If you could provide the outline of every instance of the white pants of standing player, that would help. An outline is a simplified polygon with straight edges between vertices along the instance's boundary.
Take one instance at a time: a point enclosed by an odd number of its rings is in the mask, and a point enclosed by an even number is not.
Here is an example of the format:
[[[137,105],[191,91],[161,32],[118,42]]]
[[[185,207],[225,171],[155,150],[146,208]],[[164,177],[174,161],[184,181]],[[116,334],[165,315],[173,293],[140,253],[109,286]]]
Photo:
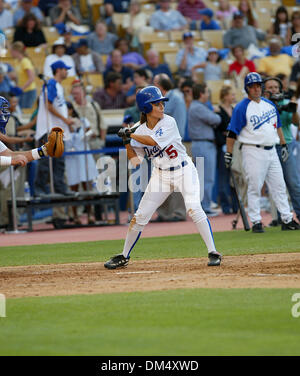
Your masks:
[[[210,224],[205,213],[201,207],[200,198],[200,186],[197,171],[191,159],[188,157],[186,160],[188,164],[173,171],[161,170],[157,168],[153,168],[151,177],[137,211],[131,221],[125,242],[123,252],[124,257],[129,258],[130,253],[138,240],[144,227],[150,220],[152,216],[157,209],[174,190],[182,193],[185,203],[187,212],[193,220],[206,245],[208,252],[212,252],[216,251]]]
[[[258,148],[254,145],[243,145],[242,150],[243,166],[248,186],[248,214],[252,223],[261,222],[260,207],[260,202],[261,192],[264,182],[266,182],[267,186],[284,223],[288,223],[292,220],[293,216],[290,211],[282,169],[275,147],[270,150],[266,150],[262,148]]]

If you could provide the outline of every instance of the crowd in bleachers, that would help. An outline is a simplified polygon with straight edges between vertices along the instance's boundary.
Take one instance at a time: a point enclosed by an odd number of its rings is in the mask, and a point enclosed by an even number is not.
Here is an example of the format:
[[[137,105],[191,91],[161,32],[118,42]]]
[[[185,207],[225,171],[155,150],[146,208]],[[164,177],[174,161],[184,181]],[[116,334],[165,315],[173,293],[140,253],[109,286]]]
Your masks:
[[[65,97],[76,106],[76,88],[83,88],[81,95],[87,103],[95,103],[101,124],[95,133],[101,141],[96,146],[104,145],[106,132],[110,119],[104,111],[119,109],[124,111],[135,107],[136,88],[151,84],[157,75],[165,74],[170,78],[174,92],[185,104],[187,113],[182,136],[185,142],[189,143],[188,124],[188,113],[194,85],[206,83],[209,90],[208,107],[217,113],[229,85],[236,101],[245,97],[244,78],[249,72],[259,72],[263,77],[278,76],[285,82],[285,87],[296,95],[300,93],[300,66],[295,46],[300,38],[294,35],[300,32],[300,7],[295,0],[231,0],[181,0],[177,1],[165,0],[150,1],[144,0],[53,0],[49,1],[35,0],[0,0],[0,33],[5,35],[6,43],[0,46],[0,94],[17,102],[13,114],[18,123],[10,132],[9,136],[14,137],[25,130],[21,126],[26,126],[30,117],[29,125],[25,131],[33,133],[38,109],[37,100],[45,80],[54,77],[50,66],[60,59],[69,67],[68,78],[61,83],[65,90]],[[213,201],[219,201],[218,194],[214,193]],[[299,138],[299,133],[294,132],[294,136]],[[236,209],[231,206],[228,212]]]

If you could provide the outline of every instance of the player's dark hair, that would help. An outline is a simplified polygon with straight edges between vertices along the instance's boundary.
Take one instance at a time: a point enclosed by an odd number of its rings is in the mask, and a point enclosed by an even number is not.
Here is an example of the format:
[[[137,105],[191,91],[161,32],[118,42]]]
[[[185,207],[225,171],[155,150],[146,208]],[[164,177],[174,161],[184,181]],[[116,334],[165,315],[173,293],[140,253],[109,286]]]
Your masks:
[[[193,87],[193,98],[194,100],[198,100],[199,99],[201,94],[204,94],[207,86],[204,82],[203,84],[195,84]]]

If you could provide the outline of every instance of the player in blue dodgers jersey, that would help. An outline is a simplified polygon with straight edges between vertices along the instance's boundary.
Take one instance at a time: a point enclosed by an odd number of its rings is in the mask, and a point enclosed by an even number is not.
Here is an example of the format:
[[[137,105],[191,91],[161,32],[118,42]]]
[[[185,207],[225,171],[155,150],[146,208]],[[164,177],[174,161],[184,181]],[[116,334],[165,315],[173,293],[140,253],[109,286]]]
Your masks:
[[[245,87],[248,97],[239,102],[234,109],[230,123],[228,127],[227,143],[227,150],[225,154],[225,165],[230,168],[232,161],[233,146],[236,139],[242,144],[242,161],[248,187],[247,195],[248,197],[248,214],[253,225],[252,231],[258,233],[265,232],[261,223],[260,206],[260,200],[262,185],[266,182],[275,204],[281,215],[283,223],[282,230],[295,230],[300,229],[298,225],[293,219],[293,215],[290,210],[286,192],[286,187],[280,162],[275,147],[279,137],[282,148],[281,155],[283,160],[287,160],[288,154],[286,144],[281,127],[281,123],[278,111],[274,103],[262,97],[262,86],[263,82],[261,76],[257,73],[249,73],[245,78]]]
[[[148,185],[137,210],[130,223],[122,253],[111,258],[104,266],[109,269],[115,269],[127,265],[133,248],[138,240],[144,227],[149,221],[156,210],[175,189],[182,193],[185,203],[187,212],[192,218],[207,247],[209,260],[208,266],[219,266],[221,262],[221,254],[216,250],[210,224],[208,219],[201,206],[199,191],[200,187],[197,170],[182,144],[180,135],[174,118],[164,113],[164,102],[169,99],[162,96],[161,90],[154,86],[148,86],[137,93],[136,101],[141,114],[140,126],[134,131],[122,127],[118,134],[122,138],[127,150],[128,158],[134,166],[140,164],[145,155],[153,161],[153,169]]]

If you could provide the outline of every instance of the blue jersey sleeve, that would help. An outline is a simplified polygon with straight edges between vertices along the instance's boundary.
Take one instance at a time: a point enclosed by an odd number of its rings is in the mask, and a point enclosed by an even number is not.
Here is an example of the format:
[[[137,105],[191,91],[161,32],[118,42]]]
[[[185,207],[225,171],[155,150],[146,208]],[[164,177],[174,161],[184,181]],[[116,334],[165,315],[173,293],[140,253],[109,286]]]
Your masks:
[[[282,124],[281,120],[280,115],[276,106],[273,102],[265,98],[263,98],[261,99],[268,103],[272,105],[276,110],[277,118],[277,128],[283,127],[282,126]]]
[[[48,101],[51,103],[53,103],[57,95],[56,82],[54,79],[50,79],[48,82],[47,88],[48,90]]]
[[[232,115],[231,120],[227,128],[227,130],[231,131],[236,134],[239,135],[243,127],[245,127],[247,122],[246,115],[248,105],[250,102],[250,100],[246,98],[237,104],[233,111]]]

